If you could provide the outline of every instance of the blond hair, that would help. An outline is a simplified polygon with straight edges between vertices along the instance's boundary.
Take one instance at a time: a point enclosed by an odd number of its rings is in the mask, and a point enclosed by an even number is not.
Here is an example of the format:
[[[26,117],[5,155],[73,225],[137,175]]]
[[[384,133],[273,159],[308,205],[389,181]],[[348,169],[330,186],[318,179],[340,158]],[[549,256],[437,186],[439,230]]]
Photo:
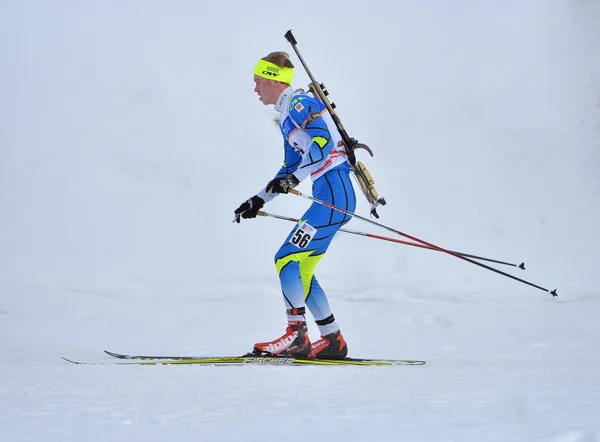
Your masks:
[[[285,52],[280,51],[276,51],[270,53],[266,56],[261,59],[274,64],[280,67],[291,68],[295,68],[289,58],[289,54]]]

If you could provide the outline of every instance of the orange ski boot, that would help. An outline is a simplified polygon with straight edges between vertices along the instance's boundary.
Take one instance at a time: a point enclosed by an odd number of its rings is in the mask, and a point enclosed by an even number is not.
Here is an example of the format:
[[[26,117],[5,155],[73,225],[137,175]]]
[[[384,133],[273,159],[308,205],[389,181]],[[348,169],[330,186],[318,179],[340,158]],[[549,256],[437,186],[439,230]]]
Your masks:
[[[311,350],[311,344],[308,335],[308,329],[305,321],[290,321],[286,329],[286,333],[279,338],[273,341],[255,344],[254,349],[254,353],[267,355],[306,358]]]
[[[348,353],[348,348],[345,339],[339,330],[322,337],[311,345],[311,350],[307,358],[322,359],[344,359]]]

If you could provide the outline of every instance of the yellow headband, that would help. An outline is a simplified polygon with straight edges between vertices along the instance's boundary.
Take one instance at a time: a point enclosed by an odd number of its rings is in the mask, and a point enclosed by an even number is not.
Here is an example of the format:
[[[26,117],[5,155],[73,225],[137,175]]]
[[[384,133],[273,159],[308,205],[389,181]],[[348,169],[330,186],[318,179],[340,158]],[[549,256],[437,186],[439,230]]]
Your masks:
[[[281,67],[278,66],[273,63],[261,59],[258,62],[254,70],[254,74],[260,77],[281,82],[291,84],[293,76],[294,70],[293,68]]]

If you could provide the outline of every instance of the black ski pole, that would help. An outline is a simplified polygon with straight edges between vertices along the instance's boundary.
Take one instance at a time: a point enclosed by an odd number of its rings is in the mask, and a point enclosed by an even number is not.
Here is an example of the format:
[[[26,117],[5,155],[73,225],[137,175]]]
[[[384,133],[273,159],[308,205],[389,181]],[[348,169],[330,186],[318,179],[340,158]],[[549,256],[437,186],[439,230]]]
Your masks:
[[[479,262],[475,261],[470,258],[460,255],[456,253],[397,230],[374,221],[333,205],[318,199],[304,194],[295,189],[290,189],[289,193],[302,197],[340,212],[377,226],[412,240],[436,250],[450,255],[471,263],[499,274],[528,285],[551,294],[554,297],[558,296],[557,293],[557,288],[551,291],[545,288],[530,282],[514,276]]]
[[[340,228],[341,232],[352,234],[359,236],[367,237],[400,244],[421,248],[434,251],[440,251],[438,250],[418,243],[410,242],[375,234],[363,232],[345,228]],[[518,268],[524,270],[526,269],[524,263],[518,264],[508,262],[460,252],[454,250],[453,253],[470,258]],[[294,218],[270,213],[262,211],[257,211],[258,216],[268,217],[295,222],[301,221],[298,219]]]
[[[373,233],[361,232],[357,230],[347,229],[342,227],[339,232],[349,233],[353,235],[364,236],[370,238],[379,239],[383,241],[387,241],[414,247],[418,247],[422,249],[432,250],[439,253],[439,250],[417,243],[405,241],[387,236],[377,235]],[[452,253],[481,261],[492,262],[496,264],[500,264],[511,267],[516,267],[522,270],[525,270],[525,263],[517,264],[510,262],[502,261],[482,256],[472,255],[468,253],[458,252],[450,250]],[[262,216],[296,222],[300,221],[299,219],[281,215],[277,215],[273,213],[264,212],[260,209],[257,213],[258,216]]]

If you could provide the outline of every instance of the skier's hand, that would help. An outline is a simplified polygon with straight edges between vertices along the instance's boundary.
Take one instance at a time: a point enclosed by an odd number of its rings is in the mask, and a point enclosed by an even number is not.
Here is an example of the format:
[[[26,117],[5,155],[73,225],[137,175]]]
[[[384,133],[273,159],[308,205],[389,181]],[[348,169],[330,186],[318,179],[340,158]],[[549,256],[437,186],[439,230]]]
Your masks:
[[[243,203],[234,211],[235,217],[235,221],[240,224],[240,216],[245,219],[254,218],[257,216],[257,212],[263,207],[265,203],[263,199],[255,195]]]
[[[295,188],[300,182],[293,174],[289,174],[284,177],[274,179],[269,182],[266,187],[266,193],[279,193],[288,194],[289,190]]]

